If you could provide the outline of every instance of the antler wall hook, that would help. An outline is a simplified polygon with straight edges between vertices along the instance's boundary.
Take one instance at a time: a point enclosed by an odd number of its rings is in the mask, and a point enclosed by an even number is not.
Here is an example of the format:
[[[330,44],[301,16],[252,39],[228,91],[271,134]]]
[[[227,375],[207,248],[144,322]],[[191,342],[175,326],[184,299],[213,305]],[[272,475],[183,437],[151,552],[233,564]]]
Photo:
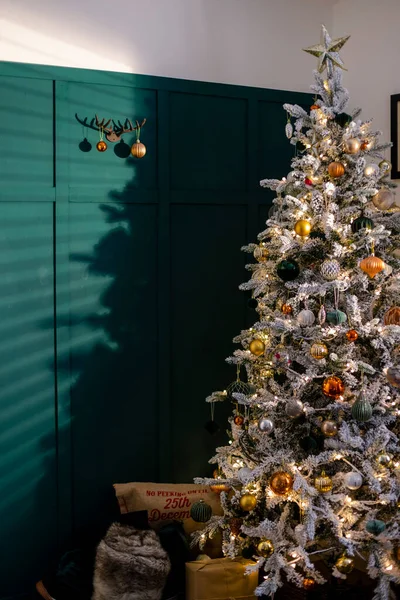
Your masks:
[[[138,135],[140,131],[146,122],[145,118],[140,125],[138,120],[135,127],[127,117],[123,124],[119,119],[117,122],[110,118],[106,121],[104,118],[100,121],[96,114],[88,123],[88,117],[85,117],[82,121],[79,117],[77,113],[75,115],[76,120],[83,126],[104,133],[106,138],[110,142],[115,143],[121,140],[121,136],[127,133],[131,133],[136,131]]]

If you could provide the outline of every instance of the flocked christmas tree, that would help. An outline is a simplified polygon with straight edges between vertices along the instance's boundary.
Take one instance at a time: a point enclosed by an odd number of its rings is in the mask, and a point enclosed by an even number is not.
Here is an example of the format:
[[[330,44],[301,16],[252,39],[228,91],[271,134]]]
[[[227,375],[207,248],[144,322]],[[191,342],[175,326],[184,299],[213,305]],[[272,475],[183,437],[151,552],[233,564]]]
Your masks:
[[[222,529],[224,556],[254,556],[257,560],[253,567],[263,573],[257,595],[273,595],[286,579],[307,590],[325,582],[314,562],[318,559],[331,566],[333,577],[344,578],[353,570],[355,559],[362,561],[369,575],[377,581],[375,599],[389,599],[392,584],[400,583],[400,449],[397,418],[400,413],[400,213],[389,176],[391,166],[382,153],[391,145],[381,143],[370,122],[359,120],[360,110],[347,115],[348,92],[342,85],[343,63],[338,53],[349,37],[332,40],[323,26],[321,43],[305,50],[320,58],[312,89],[317,97],[309,112],[298,106],[284,105],[288,115],[286,134],[296,149],[291,171],[286,178],[261,181],[261,185],[276,192],[265,230],[258,235],[259,242],[243,248],[254,255],[257,262],[248,266],[252,278],[240,288],[251,291],[260,320],[234,340],[241,346],[228,361],[237,368],[237,378],[224,392],[215,392],[206,400],[212,404],[225,400],[233,402],[229,445],[218,448],[211,463],[218,464],[213,479],[195,479],[220,492],[224,516],[212,516],[195,539],[201,546],[207,537]]]

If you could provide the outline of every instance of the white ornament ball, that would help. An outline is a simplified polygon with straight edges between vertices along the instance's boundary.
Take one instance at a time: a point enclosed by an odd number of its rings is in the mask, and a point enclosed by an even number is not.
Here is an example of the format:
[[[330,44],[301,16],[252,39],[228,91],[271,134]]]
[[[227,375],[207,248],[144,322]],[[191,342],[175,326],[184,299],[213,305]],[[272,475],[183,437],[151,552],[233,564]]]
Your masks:
[[[206,562],[211,561],[211,559],[208,555],[204,554],[200,554],[196,557],[196,561],[201,562]]]
[[[261,417],[258,422],[258,427],[259,431],[266,434],[271,434],[274,429],[274,424],[272,420],[266,417]]]
[[[335,280],[339,276],[340,270],[340,265],[338,261],[334,259],[330,260],[327,260],[322,263],[320,271],[323,278],[329,281]]]
[[[287,402],[285,409],[286,414],[291,418],[296,418],[300,417],[303,413],[304,408],[303,404],[300,400],[296,399],[292,399]]]
[[[303,327],[310,326],[315,322],[315,316],[312,311],[308,309],[304,309],[298,314],[297,319],[298,323]]]
[[[359,473],[355,471],[351,472],[348,472],[344,477],[344,483],[347,488],[351,490],[355,490],[359,489],[362,485],[363,481],[362,475]]]
[[[243,483],[247,483],[252,473],[251,469],[247,467],[242,467],[238,472],[238,479]]]
[[[369,164],[371,165],[367,165],[364,170],[364,175],[367,177],[377,176],[380,172],[379,166],[376,164]]]
[[[380,210],[388,210],[393,204],[395,200],[395,196],[391,190],[386,188],[381,188],[377,193],[377,194],[373,196],[372,201],[374,206]]]

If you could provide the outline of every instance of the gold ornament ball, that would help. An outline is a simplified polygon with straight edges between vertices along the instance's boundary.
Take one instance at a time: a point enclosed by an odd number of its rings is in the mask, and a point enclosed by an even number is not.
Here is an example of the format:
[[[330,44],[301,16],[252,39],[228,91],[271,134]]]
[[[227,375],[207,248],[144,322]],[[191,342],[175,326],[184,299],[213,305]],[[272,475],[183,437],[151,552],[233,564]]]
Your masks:
[[[344,383],[338,376],[333,375],[327,377],[323,382],[322,386],[322,390],[325,395],[331,398],[337,399],[344,393],[345,389]]]
[[[355,342],[358,338],[358,333],[355,329],[351,329],[346,332],[346,337],[349,342]]]
[[[292,490],[294,481],[292,476],[287,472],[283,471],[279,471],[274,473],[271,477],[269,485],[272,490],[276,495],[280,495],[282,496],[288,494]]]
[[[314,578],[312,577],[305,577],[303,581],[303,588],[308,591],[314,589],[316,585],[316,582]]]
[[[241,415],[236,415],[234,418],[234,422],[236,426],[240,426],[243,425],[244,421],[244,417]]]
[[[382,160],[379,164],[380,169],[386,174],[390,172],[392,168],[392,165],[390,161],[386,160]]]
[[[346,140],[344,144],[344,149],[347,154],[356,154],[360,151],[361,145],[361,143],[359,139],[355,138],[351,138],[347,140]]]
[[[320,360],[328,356],[328,349],[325,343],[321,342],[316,342],[311,346],[310,351],[310,353],[313,358],[317,360]]]
[[[381,466],[387,468],[391,467],[392,463],[392,456],[389,454],[385,452],[381,452],[376,458],[377,463]]]
[[[96,145],[97,150],[102,153],[103,151],[104,153],[107,149],[107,143],[102,140],[100,140]]]
[[[334,421],[330,420],[326,420],[321,423],[321,430],[323,434],[327,437],[332,437],[336,436],[338,432],[338,428],[336,423]]]
[[[372,197],[372,201],[375,207],[383,211],[388,210],[393,205],[395,198],[393,193],[390,189],[382,188]]]
[[[266,262],[268,258],[269,254],[269,253],[266,247],[262,244],[260,244],[260,245],[256,247],[253,253],[255,259],[259,262]]]
[[[132,145],[131,150],[131,152],[132,156],[139,159],[144,157],[146,153],[146,146],[138,140]]]
[[[240,506],[244,511],[249,512],[253,510],[255,508],[257,504],[257,500],[255,496],[251,494],[248,493],[243,495],[240,499],[239,504],[240,502]]]
[[[264,558],[268,558],[273,554],[274,550],[274,546],[271,540],[267,539],[262,541],[257,545],[257,551],[258,555]]]
[[[375,277],[378,273],[385,269],[385,263],[379,258],[373,255],[367,257],[360,262],[360,267],[371,279]]]
[[[294,227],[295,233],[300,236],[303,237],[307,236],[310,234],[312,227],[310,222],[304,219],[299,219],[296,223]]]
[[[314,483],[315,488],[321,493],[327,493],[332,490],[333,484],[332,479],[323,471],[320,476],[316,477]]]
[[[257,339],[253,339],[255,340],[252,340],[249,346],[249,349],[252,354],[258,357],[262,355],[265,351],[265,343],[261,340]]]
[[[293,309],[291,305],[289,304],[284,303],[281,308],[282,313],[286,315],[290,315],[293,313]]]
[[[384,324],[385,326],[390,325],[400,325],[400,307],[394,306],[389,309],[386,312],[384,316]]]
[[[345,554],[341,556],[340,556],[336,562],[335,564],[338,571],[343,574],[348,574],[352,572],[354,568],[354,560],[350,557],[349,557]]]
[[[343,164],[339,162],[334,162],[329,164],[328,168],[328,172],[331,177],[335,179],[340,177],[344,175],[345,171],[345,168]]]
[[[230,488],[227,484],[223,483],[218,483],[216,484],[211,484],[210,487],[211,491],[212,491],[215,493],[219,494],[222,492],[227,492],[231,489]]]

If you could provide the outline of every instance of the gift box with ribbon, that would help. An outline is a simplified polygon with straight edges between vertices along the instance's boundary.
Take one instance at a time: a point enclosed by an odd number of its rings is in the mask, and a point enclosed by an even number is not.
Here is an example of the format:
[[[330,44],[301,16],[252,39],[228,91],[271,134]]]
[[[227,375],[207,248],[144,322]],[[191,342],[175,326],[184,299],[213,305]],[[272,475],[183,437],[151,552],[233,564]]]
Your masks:
[[[186,600],[254,600],[255,597],[254,592],[258,584],[258,572],[245,574],[246,567],[251,564],[255,564],[250,561],[240,558],[233,560],[224,558],[204,561],[196,561],[186,563]]]

